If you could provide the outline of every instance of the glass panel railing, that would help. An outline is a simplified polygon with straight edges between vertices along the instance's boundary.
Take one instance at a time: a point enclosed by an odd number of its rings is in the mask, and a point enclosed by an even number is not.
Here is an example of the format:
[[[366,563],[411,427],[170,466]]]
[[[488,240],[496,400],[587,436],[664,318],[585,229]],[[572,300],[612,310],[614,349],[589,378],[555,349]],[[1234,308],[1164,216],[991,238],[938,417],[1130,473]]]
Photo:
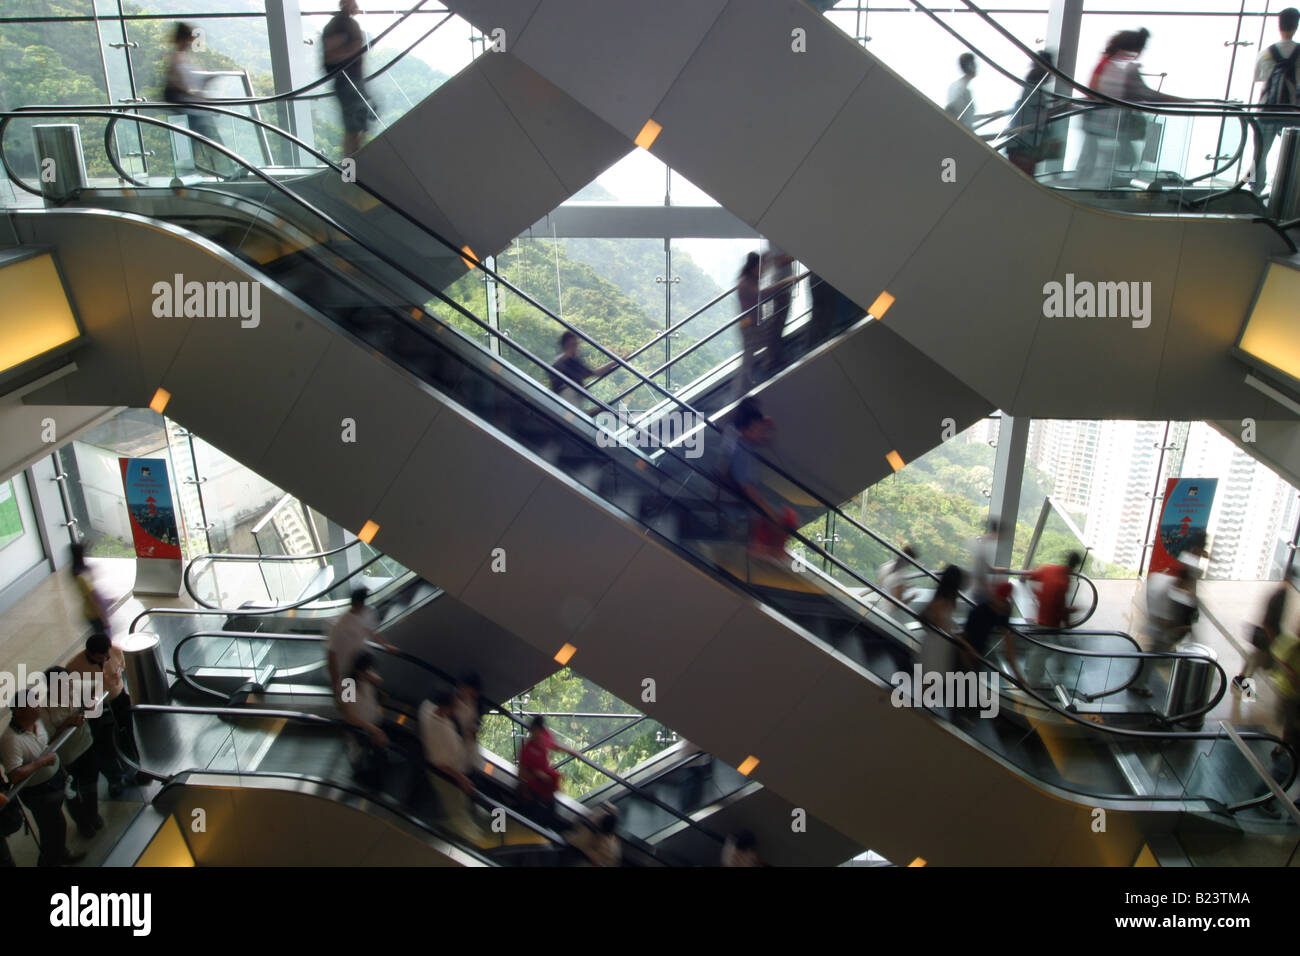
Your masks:
[[[1219,815],[1202,812],[1188,813],[1181,818],[1174,834],[1188,861],[1194,866],[1300,866],[1300,810],[1279,787],[1272,748],[1263,741],[1245,741],[1230,725],[1222,724],[1226,736],[1215,741],[1198,771],[1205,779],[1196,781],[1194,789],[1215,794],[1220,804],[1230,805],[1240,790],[1254,782],[1260,794],[1273,792],[1275,800],[1235,811],[1227,825]],[[1239,782],[1236,788],[1226,788],[1222,782],[1226,779]]]
[[[361,795],[463,849],[476,853],[510,850],[490,857],[503,865],[525,862],[518,850],[541,847],[552,854],[556,863],[564,847],[556,836],[477,790],[471,797],[474,806],[449,810],[445,801],[457,799],[438,785],[443,778],[425,761],[417,739],[400,725],[388,724],[400,738],[391,738],[382,769],[359,781],[352,768],[361,744],[358,733],[340,720],[289,710],[137,705],[134,712],[141,745],[140,767],[150,775],[163,780],[192,769],[274,781],[323,781],[345,791]],[[506,824],[494,827],[488,813]]]
[[[1163,94],[1153,93],[1152,111],[1094,101],[1030,60],[1045,26],[1041,14],[1001,10],[993,17],[972,1],[940,12],[913,0],[914,11],[873,12],[869,37],[853,11],[827,10],[827,17],[941,108],[949,101],[948,79],[932,70],[933,57],[917,59],[914,50],[945,51],[943,62],[956,62],[958,53],[973,53],[979,65],[978,102],[968,106],[975,133],[1044,185],[1063,190],[1079,202],[1135,213],[1259,215],[1264,210],[1256,199],[1238,187],[1252,161],[1256,139],[1249,107],[1217,100],[1161,102]]]

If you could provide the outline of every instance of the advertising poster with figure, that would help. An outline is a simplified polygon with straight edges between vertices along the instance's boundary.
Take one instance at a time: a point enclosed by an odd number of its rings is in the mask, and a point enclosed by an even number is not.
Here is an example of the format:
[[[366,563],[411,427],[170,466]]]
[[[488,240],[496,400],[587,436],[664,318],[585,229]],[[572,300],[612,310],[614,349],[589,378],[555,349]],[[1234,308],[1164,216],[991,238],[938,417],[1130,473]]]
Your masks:
[[[1217,486],[1218,479],[1170,478],[1167,483],[1158,529],[1149,566],[1149,573],[1165,572],[1178,563],[1178,556],[1184,552],[1192,542],[1199,539],[1203,544]]]
[[[141,458],[119,458],[137,561],[135,592],[140,593],[175,594],[179,592],[182,563],[182,554],[165,459]]]

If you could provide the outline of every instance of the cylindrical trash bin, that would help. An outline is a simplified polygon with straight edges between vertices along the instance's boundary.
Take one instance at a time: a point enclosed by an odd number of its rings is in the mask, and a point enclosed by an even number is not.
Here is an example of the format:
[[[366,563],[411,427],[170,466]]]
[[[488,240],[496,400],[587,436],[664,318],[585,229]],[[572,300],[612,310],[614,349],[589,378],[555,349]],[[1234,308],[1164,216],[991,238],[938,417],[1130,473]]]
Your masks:
[[[33,126],[40,189],[44,197],[51,202],[60,203],[73,197],[88,184],[79,127],[75,124],[41,124]]]
[[[168,700],[168,684],[160,640],[157,635],[149,632],[137,632],[124,636],[114,642],[125,656],[125,675],[133,704],[166,704]]]
[[[1277,221],[1286,221],[1300,217],[1300,127],[1286,127],[1279,130],[1279,155],[1267,210],[1269,217]]]
[[[1215,663],[1218,654],[1208,645],[1190,642],[1177,645],[1172,652],[1178,655],[1173,664],[1168,690],[1164,706],[1164,716],[1169,719],[1202,708],[1209,700],[1214,688]],[[1180,723],[1199,728],[1204,722],[1204,715]]]

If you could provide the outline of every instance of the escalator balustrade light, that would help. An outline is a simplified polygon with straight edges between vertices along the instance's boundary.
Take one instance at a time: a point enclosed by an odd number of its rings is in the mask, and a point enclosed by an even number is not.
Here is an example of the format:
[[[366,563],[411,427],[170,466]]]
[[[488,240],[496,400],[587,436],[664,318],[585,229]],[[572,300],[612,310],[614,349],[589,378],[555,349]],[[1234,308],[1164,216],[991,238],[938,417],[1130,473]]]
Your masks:
[[[364,543],[369,544],[372,542],[380,527],[377,523],[372,520],[367,520],[361,529],[357,534],[357,538]]]
[[[871,316],[878,320],[883,318],[887,311],[891,308],[895,301],[895,297],[887,291],[882,291],[872,304],[868,311]]]
[[[648,119],[643,127],[636,137],[634,141],[638,147],[648,150],[662,130],[662,126],[652,119]]]
[[[895,472],[901,470],[905,464],[904,460],[897,450],[891,450],[886,456],[887,461]]]
[[[554,657],[554,660],[562,666],[567,665],[576,652],[576,646],[566,642]]]
[[[759,758],[750,754],[737,768],[738,772],[744,776],[749,776],[760,763]]]
[[[485,762],[483,769],[484,775],[491,776],[494,771],[494,765],[490,762]]]
[[[417,307],[412,306],[409,313],[412,319],[420,320],[422,314],[421,310]]]
[[[907,865],[910,867],[924,867],[928,864],[924,857],[917,857]]]
[[[172,394],[167,390],[159,386],[149,404],[149,408],[156,413],[162,414],[170,400]]]
[[[478,263],[478,258],[471,248],[467,244],[461,248],[462,255],[462,259],[468,269],[473,270]]]

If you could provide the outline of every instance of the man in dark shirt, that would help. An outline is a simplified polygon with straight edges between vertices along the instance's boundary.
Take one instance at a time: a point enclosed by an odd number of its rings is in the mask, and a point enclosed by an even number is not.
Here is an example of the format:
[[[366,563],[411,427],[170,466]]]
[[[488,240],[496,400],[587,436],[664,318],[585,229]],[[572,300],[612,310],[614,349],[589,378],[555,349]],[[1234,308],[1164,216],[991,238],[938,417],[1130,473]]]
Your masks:
[[[1254,649],[1247,658],[1243,671],[1232,680],[1235,689],[1242,690],[1245,682],[1257,668],[1267,665],[1270,659],[1270,650],[1278,634],[1282,632],[1283,620],[1288,593],[1300,577],[1300,569],[1290,568],[1280,585],[1270,595],[1266,603],[1262,620],[1254,627],[1251,638]]]
[[[963,636],[969,649],[979,656],[987,657],[994,645],[997,632],[1009,626],[1011,583],[1005,581],[996,585],[987,599],[980,601],[970,613],[966,622]],[[1013,642],[1008,639],[1005,643],[1008,658],[1014,669],[1015,661]]]
[[[580,338],[572,331],[565,331],[560,338],[561,354],[552,364],[553,373],[550,377],[551,389],[576,405],[581,401],[581,395],[570,382],[585,386],[588,380],[610,373],[617,366],[617,361],[612,360],[597,370],[592,369],[576,355],[580,344]]]
[[[374,110],[365,95],[364,55],[367,45],[363,32],[355,19],[358,9],[357,0],[340,0],[340,12],[329,21],[322,33],[324,67],[327,72],[338,69],[334,76],[334,89],[339,101],[344,127],[343,149],[345,156],[352,156],[360,149],[362,137],[369,127]]]

